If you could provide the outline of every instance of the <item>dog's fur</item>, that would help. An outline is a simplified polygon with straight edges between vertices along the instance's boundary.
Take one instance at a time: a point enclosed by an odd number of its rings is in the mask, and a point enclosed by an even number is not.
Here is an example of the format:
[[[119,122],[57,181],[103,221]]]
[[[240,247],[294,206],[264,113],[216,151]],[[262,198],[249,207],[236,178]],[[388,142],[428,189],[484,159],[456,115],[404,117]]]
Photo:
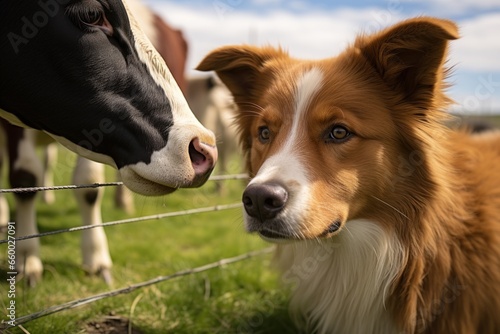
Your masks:
[[[237,122],[249,172],[253,178],[244,194],[246,228],[268,240],[278,242],[277,261],[284,272],[283,281],[295,285],[290,307],[299,324],[309,332],[334,333],[500,333],[500,132],[494,131],[478,134],[448,128],[446,108],[451,102],[444,93],[446,72],[444,68],[448,41],[458,38],[457,26],[450,21],[424,17],[404,21],[371,36],[362,35],[346,50],[335,58],[314,61],[293,59],[283,50],[269,47],[237,46],[223,47],[212,52],[199,65],[200,70],[214,70],[231,91],[238,107]]]

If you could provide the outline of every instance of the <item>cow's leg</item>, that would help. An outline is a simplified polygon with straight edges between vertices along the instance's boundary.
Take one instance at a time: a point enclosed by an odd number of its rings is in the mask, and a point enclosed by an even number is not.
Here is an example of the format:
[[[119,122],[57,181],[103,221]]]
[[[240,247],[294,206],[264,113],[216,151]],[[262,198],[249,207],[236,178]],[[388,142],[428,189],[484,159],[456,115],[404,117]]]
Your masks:
[[[90,274],[100,274],[108,285],[112,283],[111,269],[112,263],[108,248],[107,239],[103,227],[97,227],[91,229],[82,231],[82,243],[83,269]],[[102,223],[101,208],[102,197],[104,192],[104,188],[91,188],[89,189],[76,189],[75,194],[80,210],[84,225],[96,225]],[[81,157],[78,157],[73,179],[76,185],[86,184],[101,183],[104,181],[104,165],[100,164]]]
[[[128,188],[122,185],[116,187],[114,200],[116,208],[122,209],[125,213],[129,214],[133,214],[135,212],[135,208],[134,203],[133,194]],[[120,172],[116,172],[116,179],[118,182],[121,181],[121,177],[119,173]]]
[[[9,178],[12,188],[17,188],[34,187],[39,185],[43,167],[35,151],[34,130],[27,130],[13,126],[9,126],[7,133],[9,157]],[[34,286],[41,278],[43,270],[43,266],[39,256],[40,242],[38,238],[34,238],[16,242],[16,269],[19,278],[25,277],[29,286]],[[36,196],[36,192],[14,193],[16,209],[15,217],[16,237],[37,234],[38,232],[36,221],[36,209],[35,204]]]
[[[0,239],[4,239],[8,223],[10,216],[9,208],[7,200],[4,194],[0,192]],[[3,129],[0,123],[0,189],[3,189],[3,172],[5,152],[6,146],[5,137]]]
[[[10,215],[8,203],[6,198],[4,194],[2,194],[4,193],[0,194],[0,239],[4,239],[6,235],[8,222],[10,217]],[[0,157],[0,175],[3,175],[3,162]],[[0,189],[2,188],[2,184],[0,181]]]
[[[56,143],[51,143],[46,145],[44,149],[43,180],[43,186],[48,187],[52,187],[54,184],[54,171],[55,165],[57,161],[58,149]],[[42,192],[42,199],[45,203],[49,204],[53,204],[55,201],[55,194],[53,190],[50,190]]]

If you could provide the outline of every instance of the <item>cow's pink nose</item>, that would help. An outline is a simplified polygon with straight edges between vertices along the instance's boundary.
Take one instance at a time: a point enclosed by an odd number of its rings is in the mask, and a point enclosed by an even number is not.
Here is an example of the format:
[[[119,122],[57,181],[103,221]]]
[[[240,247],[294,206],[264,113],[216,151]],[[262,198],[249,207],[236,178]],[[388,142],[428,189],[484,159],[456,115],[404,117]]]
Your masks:
[[[199,186],[203,184],[209,177],[211,172],[215,166],[218,156],[217,147],[203,142],[198,138],[193,139],[189,146],[189,153],[193,168],[195,172],[195,179],[193,182],[193,186]]]

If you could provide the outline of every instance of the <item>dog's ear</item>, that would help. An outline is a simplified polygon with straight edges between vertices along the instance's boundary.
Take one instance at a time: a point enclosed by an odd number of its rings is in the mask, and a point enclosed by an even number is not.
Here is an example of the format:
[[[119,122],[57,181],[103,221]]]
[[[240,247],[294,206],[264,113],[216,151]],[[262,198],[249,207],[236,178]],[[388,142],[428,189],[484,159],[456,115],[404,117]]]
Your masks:
[[[286,53],[279,49],[275,49],[271,47],[264,47],[260,48],[243,44],[242,46],[227,46],[216,49],[207,55],[200,63],[196,69],[202,71],[215,71],[221,80],[228,88],[231,92],[234,98],[236,103],[245,103],[253,101],[258,93],[259,85],[263,85],[265,81],[257,79],[267,60],[280,56],[286,56]]]
[[[358,37],[354,45],[368,61],[390,88],[401,94],[404,100],[424,109],[438,102],[433,100],[441,99],[447,102],[441,91],[445,74],[443,68],[445,60],[448,41],[459,38],[457,26],[451,21],[425,17],[421,17],[402,22],[375,35]]]
[[[249,125],[248,127],[248,115],[255,115],[255,109],[259,109],[259,99],[269,83],[268,77],[269,73],[265,73],[266,62],[272,59],[284,57],[288,57],[287,53],[279,49],[275,49],[271,47],[264,47],[260,48],[252,46],[242,45],[244,46],[230,46],[222,47],[213,51],[206,56],[197,67],[197,70],[206,71],[215,71],[221,80],[227,87],[230,91],[238,108],[235,120],[239,131],[239,140],[245,157],[247,170],[251,173],[250,156],[252,141]]]

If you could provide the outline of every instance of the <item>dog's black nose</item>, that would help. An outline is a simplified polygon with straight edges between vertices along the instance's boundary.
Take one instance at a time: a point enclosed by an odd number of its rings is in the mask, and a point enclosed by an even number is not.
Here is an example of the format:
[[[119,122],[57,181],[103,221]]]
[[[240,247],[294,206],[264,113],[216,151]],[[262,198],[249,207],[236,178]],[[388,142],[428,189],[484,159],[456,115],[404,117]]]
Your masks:
[[[260,219],[262,221],[273,218],[282,210],[286,203],[288,198],[288,191],[282,186],[275,183],[269,184],[252,184],[247,187],[243,194],[242,199],[246,212],[252,217]]]

